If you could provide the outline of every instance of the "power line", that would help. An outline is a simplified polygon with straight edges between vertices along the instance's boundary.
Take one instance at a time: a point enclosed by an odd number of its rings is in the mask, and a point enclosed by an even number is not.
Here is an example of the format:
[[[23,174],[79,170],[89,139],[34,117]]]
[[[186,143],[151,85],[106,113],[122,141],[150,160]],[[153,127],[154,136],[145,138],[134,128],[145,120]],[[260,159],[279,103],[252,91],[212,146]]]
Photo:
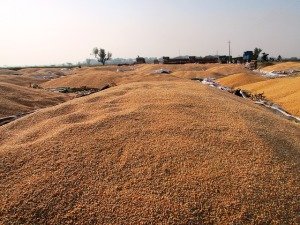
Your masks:
[[[231,62],[231,41],[228,41],[229,47],[229,62]]]

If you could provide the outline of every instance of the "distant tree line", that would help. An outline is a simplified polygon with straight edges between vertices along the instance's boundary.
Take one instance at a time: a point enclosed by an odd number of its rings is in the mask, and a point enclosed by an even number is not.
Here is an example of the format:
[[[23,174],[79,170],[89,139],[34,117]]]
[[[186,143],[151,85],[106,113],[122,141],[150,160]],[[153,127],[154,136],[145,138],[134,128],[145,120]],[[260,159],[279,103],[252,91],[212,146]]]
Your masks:
[[[271,57],[269,59],[269,54],[264,52],[263,52],[261,57],[261,61],[263,62],[267,62],[272,61],[270,62],[276,61],[280,62],[284,60],[283,59],[281,55],[280,54],[277,58]],[[262,49],[260,48],[255,48],[253,52],[253,58],[254,60],[258,60],[259,57],[262,51]],[[295,58],[296,60],[298,59],[296,58]]]

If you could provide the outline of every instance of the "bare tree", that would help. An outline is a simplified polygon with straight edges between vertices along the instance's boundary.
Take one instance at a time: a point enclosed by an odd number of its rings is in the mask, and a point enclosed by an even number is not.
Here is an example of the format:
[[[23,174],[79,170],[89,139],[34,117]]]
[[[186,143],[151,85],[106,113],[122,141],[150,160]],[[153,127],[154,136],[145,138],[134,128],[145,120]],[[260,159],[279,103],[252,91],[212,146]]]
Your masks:
[[[106,53],[105,49],[95,47],[93,50],[93,54],[94,54],[96,59],[104,65],[105,65],[106,61],[110,60],[112,57],[112,53],[108,52]]]

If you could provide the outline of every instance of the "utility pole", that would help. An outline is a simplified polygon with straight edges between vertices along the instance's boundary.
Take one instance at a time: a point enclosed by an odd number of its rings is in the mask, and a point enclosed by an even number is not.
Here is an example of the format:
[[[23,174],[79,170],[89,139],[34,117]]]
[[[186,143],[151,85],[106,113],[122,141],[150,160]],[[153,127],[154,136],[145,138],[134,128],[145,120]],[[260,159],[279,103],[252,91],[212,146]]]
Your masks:
[[[229,63],[231,63],[231,41],[228,41],[229,47]]]

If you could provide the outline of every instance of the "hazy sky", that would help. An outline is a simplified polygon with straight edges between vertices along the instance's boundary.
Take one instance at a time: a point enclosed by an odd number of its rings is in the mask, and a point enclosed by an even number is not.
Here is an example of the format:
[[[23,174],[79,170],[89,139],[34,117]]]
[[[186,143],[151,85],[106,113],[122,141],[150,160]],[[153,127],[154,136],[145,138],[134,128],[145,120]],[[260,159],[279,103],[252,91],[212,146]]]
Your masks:
[[[89,57],[94,46],[102,47],[111,51],[114,57],[160,56],[177,56],[180,50],[181,55],[191,55],[204,56],[210,54],[228,54],[228,40],[232,40],[232,50],[234,56],[242,55],[244,50],[251,50],[255,47],[260,47],[265,51],[275,56],[279,54],[285,57],[295,56],[300,58],[300,0],[150,0],[0,0],[0,66],[7,65],[35,65],[82,61]]]

